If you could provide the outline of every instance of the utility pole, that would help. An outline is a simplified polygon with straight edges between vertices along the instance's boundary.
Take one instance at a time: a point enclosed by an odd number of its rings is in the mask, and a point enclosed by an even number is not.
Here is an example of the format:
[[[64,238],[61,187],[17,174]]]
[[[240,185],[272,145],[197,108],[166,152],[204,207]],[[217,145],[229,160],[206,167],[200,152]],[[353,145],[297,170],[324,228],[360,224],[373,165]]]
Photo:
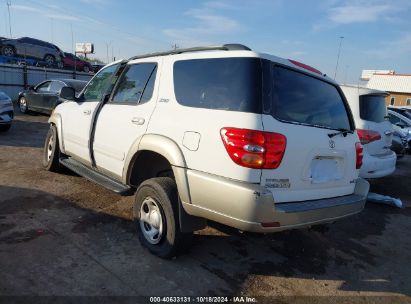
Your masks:
[[[172,43],[172,48],[173,50],[177,50],[179,47],[175,42],[173,45]]]
[[[112,42],[108,42],[110,43],[105,43],[106,45],[106,61],[108,65],[109,62],[109,46],[110,46]]]
[[[11,39],[12,37],[11,21],[10,7],[11,5],[11,0],[7,0],[6,4],[7,4],[8,11],[9,23],[9,33]]]
[[[53,22],[53,18],[50,18],[51,22],[51,40],[54,45],[54,35]]]
[[[336,66],[335,70],[334,79],[335,80],[336,78],[338,67],[340,55],[341,52],[342,42],[344,38],[343,36],[338,37],[340,38],[340,40],[338,52]]]

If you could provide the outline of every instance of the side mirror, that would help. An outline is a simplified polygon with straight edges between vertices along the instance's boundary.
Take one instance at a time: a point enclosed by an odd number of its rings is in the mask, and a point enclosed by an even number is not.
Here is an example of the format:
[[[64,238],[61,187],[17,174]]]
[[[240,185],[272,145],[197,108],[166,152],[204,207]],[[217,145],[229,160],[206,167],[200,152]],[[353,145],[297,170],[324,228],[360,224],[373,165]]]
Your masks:
[[[75,93],[75,89],[71,87],[63,87],[60,92],[60,94],[59,96],[63,99],[69,100],[71,101],[75,101],[76,99]]]

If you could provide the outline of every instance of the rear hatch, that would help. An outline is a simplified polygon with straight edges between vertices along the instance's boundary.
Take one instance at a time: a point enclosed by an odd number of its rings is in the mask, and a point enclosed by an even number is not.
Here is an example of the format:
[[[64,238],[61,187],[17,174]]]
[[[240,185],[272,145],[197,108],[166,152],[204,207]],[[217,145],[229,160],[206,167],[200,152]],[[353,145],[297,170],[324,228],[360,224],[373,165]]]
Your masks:
[[[365,152],[372,156],[378,157],[379,156],[383,157],[392,153],[390,149],[392,142],[392,136],[393,132],[391,123],[386,119],[387,115],[387,112],[385,104],[385,96],[376,94],[368,94],[359,96],[360,114],[360,118],[365,121],[364,129],[358,130],[361,141],[364,147]]]
[[[264,93],[262,121],[265,131],[283,134],[286,138],[286,148],[283,158],[279,167],[275,169],[262,169],[261,184],[272,191],[275,201],[279,203],[320,199],[353,194],[358,171],[356,167],[356,150],[355,146],[358,141],[357,135],[353,132],[354,126],[350,112],[341,92],[337,86],[313,75],[275,64],[267,61],[263,63],[264,67],[264,82],[263,89]],[[345,129],[349,132],[340,132]]]

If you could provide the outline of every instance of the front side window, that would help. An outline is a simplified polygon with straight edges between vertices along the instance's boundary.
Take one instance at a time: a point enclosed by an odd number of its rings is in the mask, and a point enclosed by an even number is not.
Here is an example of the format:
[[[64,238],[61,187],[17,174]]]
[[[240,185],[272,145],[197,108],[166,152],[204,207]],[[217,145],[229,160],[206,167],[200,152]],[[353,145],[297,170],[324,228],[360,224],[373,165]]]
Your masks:
[[[379,123],[384,121],[387,114],[386,110],[385,101],[385,97],[382,95],[363,95],[359,97],[360,113],[360,117],[361,119],[374,122]]]
[[[40,93],[49,92],[50,86],[50,81],[49,81],[47,82],[46,82],[42,84],[37,87],[36,91]]]
[[[56,93],[60,93],[61,89],[65,86],[64,85],[62,82],[58,81],[52,81],[50,88],[50,91]]]
[[[336,86],[316,78],[288,68],[273,65],[266,62],[264,64],[264,113],[270,114],[275,118],[281,121],[306,125],[334,129],[341,129],[352,130],[348,113],[342,97]]]
[[[87,86],[83,94],[85,102],[90,101],[100,101],[107,93],[111,87],[114,83],[114,75],[118,67],[118,63],[105,68],[101,70],[95,75]]]
[[[114,103],[125,103],[136,104],[145,102],[151,99],[154,87],[154,82],[156,74],[156,63],[141,63],[139,64],[135,64],[129,65],[123,73],[119,81],[111,102]]]
[[[211,59],[198,59],[179,61],[175,62],[173,70],[175,95],[178,103],[185,106],[220,110],[261,113],[261,60],[256,58],[215,58]]]

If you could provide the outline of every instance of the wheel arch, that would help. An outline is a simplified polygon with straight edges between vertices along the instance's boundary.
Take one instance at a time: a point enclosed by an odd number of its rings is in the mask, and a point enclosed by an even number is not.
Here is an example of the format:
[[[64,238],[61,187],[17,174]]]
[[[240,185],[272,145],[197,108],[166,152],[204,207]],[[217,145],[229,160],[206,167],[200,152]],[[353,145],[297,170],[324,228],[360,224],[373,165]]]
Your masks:
[[[56,127],[59,141],[60,152],[65,153],[63,137],[62,128],[62,120],[60,115],[53,112],[48,121],[49,123],[50,124],[55,126]]]
[[[146,134],[135,141],[127,155],[123,172],[123,184],[130,184],[132,174],[135,167],[141,156],[147,153],[154,153],[165,159],[167,161],[171,168],[176,182],[178,191],[181,199],[184,203],[191,203],[191,198],[189,192],[189,187],[186,172],[187,168],[185,159],[183,154],[176,142],[169,138],[161,135],[153,134]]]

